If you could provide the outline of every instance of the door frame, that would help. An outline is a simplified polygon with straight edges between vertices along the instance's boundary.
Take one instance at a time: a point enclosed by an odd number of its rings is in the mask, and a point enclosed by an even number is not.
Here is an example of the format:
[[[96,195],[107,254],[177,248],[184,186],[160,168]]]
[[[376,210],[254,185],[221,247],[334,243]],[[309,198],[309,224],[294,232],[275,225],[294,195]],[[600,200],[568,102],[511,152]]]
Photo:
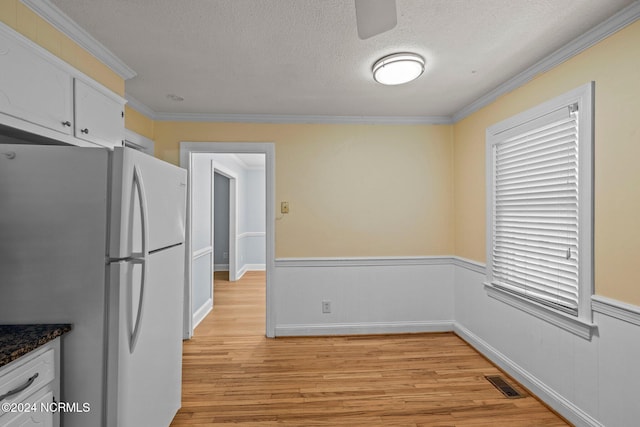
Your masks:
[[[198,307],[194,307],[193,296],[193,286],[192,279],[193,263],[196,259],[200,259],[206,257],[209,261],[209,269],[208,276],[213,280],[214,268],[214,232],[213,228],[214,224],[214,184],[213,161],[211,160],[203,162],[202,166],[207,165],[206,168],[211,199],[208,207],[209,211],[208,219],[209,227],[208,246],[194,250],[192,237],[193,233],[194,223],[191,213],[193,210],[194,200],[193,181],[195,156],[189,155],[187,161],[188,178],[186,211],[185,252],[185,284],[188,283],[191,290],[189,296],[184,291],[183,318],[183,338],[188,339],[192,337],[193,331],[197,326],[210,312],[213,308],[214,300],[213,283],[209,286],[207,302]]]
[[[265,154],[266,201],[265,205],[266,229],[266,304],[265,335],[271,338],[275,337],[275,285],[273,281],[275,266],[275,144],[271,142],[198,142],[180,141],[180,166],[189,170],[193,153],[208,153],[212,154],[221,153],[248,153]],[[189,251],[186,251],[185,274],[184,338],[189,339],[193,334],[193,328],[191,312],[192,308],[191,263]],[[189,203],[187,203],[187,223],[190,224],[191,211],[190,206],[191,195],[190,188],[188,188]],[[191,236],[191,227],[187,225],[187,248],[190,248]]]

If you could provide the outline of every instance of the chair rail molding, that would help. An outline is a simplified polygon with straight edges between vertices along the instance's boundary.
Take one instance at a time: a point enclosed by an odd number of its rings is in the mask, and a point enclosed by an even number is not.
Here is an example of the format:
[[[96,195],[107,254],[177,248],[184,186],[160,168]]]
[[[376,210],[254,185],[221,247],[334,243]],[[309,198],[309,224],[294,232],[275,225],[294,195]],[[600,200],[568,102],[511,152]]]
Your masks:
[[[598,295],[595,295],[591,297],[593,311],[639,326],[640,326],[640,306],[638,306],[626,303],[613,299]]]

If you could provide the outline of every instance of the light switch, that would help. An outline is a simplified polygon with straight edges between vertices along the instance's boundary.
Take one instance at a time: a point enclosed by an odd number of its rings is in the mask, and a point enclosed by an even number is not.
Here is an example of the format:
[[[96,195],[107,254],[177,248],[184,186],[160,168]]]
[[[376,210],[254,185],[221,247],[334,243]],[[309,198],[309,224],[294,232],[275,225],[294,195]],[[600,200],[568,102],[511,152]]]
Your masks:
[[[289,203],[285,201],[283,202],[281,202],[281,213],[284,214],[288,214],[289,212]]]

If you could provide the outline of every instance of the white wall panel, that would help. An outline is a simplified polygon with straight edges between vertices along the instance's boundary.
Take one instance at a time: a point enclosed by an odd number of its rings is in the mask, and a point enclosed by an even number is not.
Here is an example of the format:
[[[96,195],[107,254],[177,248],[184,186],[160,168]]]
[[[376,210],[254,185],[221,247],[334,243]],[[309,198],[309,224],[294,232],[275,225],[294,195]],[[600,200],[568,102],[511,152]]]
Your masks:
[[[246,178],[247,182],[246,189],[246,194],[247,208],[251,214],[246,217],[246,222],[245,231],[254,232],[265,232],[266,228],[266,212],[264,208],[266,201],[266,178],[264,169],[251,169],[246,172]]]
[[[193,260],[192,269],[193,279],[194,283],[200,284],[201,286],[194,287],[192,296],[193,300],[193,313],[201,310],[204,305],[212,305],[213,297],[213,284],[210,272],[211,267],[210,262],[211,262],[210,255],[204,255]]]
[[[597,389],[602,423],[608,427],[629,426],[638,425],[640,418],[640,409],[638,385],[640,381],[640,326],[601,314],[596,313],[595,320],[599,327],[600,336],[598,349],[599,357],[599,370],[592,374],[597,375],[598,385]]]
[[[487,296],[483,285],[484,275],[456,265],[454,297],[456,332],[577,426],[592,426],[625,427],[637,424],[640,414],[637,386],[640,382],[640,326],[611,316],[595,313],[594,321],[599,329],[589,341]]]
[[[276,335],[307,335],[434,331],[452,330],[453,317],[453,265],[446,259],[438,264],[405,263],[401,260],[324,260],[276,261],[277,305]],[[332,311],[329,315],[322,313],[322,301],[331,301]]]
[[[192,218],[193,218],[193,226],[192,238],[193,236],[192,249],[194,252],[206,247],[212,246],[212,224],[211,220],[212,216],[212,179],[211,160],[201,155],[194,155],[191,172],[192,176],[191,181],[193,198],[194,202]]]

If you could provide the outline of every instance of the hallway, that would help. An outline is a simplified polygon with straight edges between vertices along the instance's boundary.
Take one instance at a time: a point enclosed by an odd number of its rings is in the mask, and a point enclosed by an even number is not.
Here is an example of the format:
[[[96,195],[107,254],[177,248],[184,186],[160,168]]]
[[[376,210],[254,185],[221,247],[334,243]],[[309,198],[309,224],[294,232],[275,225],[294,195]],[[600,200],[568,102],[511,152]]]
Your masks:
[[[256,336],[263,337],[265,333],[265,272],[253,271],[245,273],[241,280],[234,282],[228,282],[228,272],[224,271],[214,272],[214,309],[198,326],[195,331],[194,338],[207,337],[225,337]]]

